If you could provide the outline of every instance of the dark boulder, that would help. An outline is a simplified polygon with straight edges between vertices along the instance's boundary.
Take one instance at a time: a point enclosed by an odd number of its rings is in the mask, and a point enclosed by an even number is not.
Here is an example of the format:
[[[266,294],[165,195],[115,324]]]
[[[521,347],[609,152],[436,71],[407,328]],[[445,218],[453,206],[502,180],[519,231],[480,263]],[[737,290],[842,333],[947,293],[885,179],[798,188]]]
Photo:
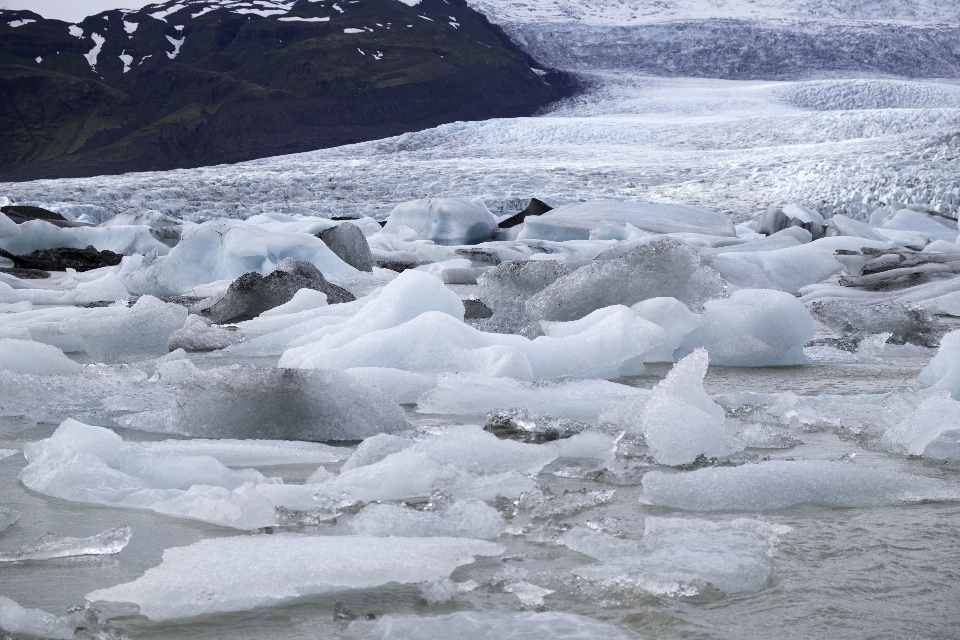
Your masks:
[[[484,319],[492,317],[493,311],[480,300],[468,299],[463,301],[465,310],[464,319],[466,320],[477,319]]]
[[[527,207],[522,211],[514,215],[499,223],[498,227],[502,229],[511,228],[522,224],[524,220],[527,216],[538,216],[550,211],[554,208],[536,198],[532,198]]]
[[[374,261],[369,245],[362,231],[352,223],[342,221],[341,224],[318,233],[317,237],[321,239],[333,253],[346,263],[361,271],[372,272]]]
[[[63,271],[70,267],[79,272],[120,264],[123,256],[108,250],[100,251],[91,245],[83,249],[69,248],[58,248],[35,251],[31,253],[18,256],[0,249],[0,256],[13,260],[15,268],[48,271]]]
[[[380,268],[391,270],[400,273],[406,270],[429,264],[429,262],[417,261],[387,260],[376,260],[376,266]]]
[[[349,291],[327,281],[319,270],[313,264],[288,259],[283,261],[276,270],[264,277],[254,271],[243,275],[233,282],[225,293],[209,307],[203,309],[201,313],[215,323],[239,322],[257,317],[263,312],[288,302],[299,289],[307,288],[326,293],[329,304],[336,304],[356,300]]]

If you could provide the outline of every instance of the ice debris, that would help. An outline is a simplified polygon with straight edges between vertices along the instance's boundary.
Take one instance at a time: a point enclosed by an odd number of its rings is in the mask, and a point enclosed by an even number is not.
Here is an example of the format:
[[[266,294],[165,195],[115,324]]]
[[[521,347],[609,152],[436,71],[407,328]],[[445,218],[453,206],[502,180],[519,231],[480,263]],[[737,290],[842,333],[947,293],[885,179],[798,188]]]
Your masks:
[[[820,300],[811,302],[809,308],[815,318],[840,334],[841,347],[850,350],[856,350],[862,340],[870,335],[888,333],[888,342],[897,345],[910,344],[926,347],[936,347],[947,330],[930,312],[918,306],[889,301],[860,303],[855,301],[833,300]]]
[[[0,370],[37,375],[68,375],[76,373],[83,369],[80,365],[71,360],[58,348],[30,340],[0,339]]]
[[[925,455],[926,448],[942,434],[960,429],[960,402],[954,400],[946,390],[940,390],[923,399],[914,412],[884,433],[881,438],[881,444],[887,449],[896,453],[912,455]]]
[[[503,552],[504,547],[489,542],[465,538],[433,538],[314,536],[276,534],[209,539],[187,546],[167,549],[159,566],[150,569],[136,581],[89,593],[86,597],[89,602],[129,602],[139,605],[140,613],[155,621],[185,618],[276,605],[313,595],[358,589],[368,589],[392,583],[415,584],[447,577],[459,566],[471,563],[479,556],[496,556]]]
[[[5,530],[19,519],[20,513],[17,511],[3,507],[0,507],[0,532]]]
[[[498,408],[488,412],[484,429],[500,437],[504,437],[537,444],[571,437],[581,432],[589,426],[584,423],[564,418],[554,418],[546,414],[534,413],[523,407],[506,409]]]
[[[210,320],[198,315],[191,314],[187,318],[183,327],[172,333],[168,339],[168,346],[169,350],[183,349],[190,352],[216,350],[225,348],[242,340],[242,336],[234,332],[218,327],[211,326]]]
[[[119,553],[128,543],[132,535],[130,527],[116,527],[96,535],[84,538],[72,538],[48,533],[41,536],[30,543],[14,550],[0,551],[0,562],[15,562],[31,560],[42,560],[89,555],[110,555]]]
[[[0,596],[0,631],[19,637],[40,638],[56,640],[72,640],[75,636],[77,625],[67,617],[59,617],[41,610],[24,608],[8,597]]]
[[[378,504],[368,505],[350,521],[351,530],[357,535],[372,536],[434,537],[439,536],[492,539],[502,535],[506,525],[498,511],[481,500],[458,500],[439,511],[422,511],[405,507],[386,504]]]

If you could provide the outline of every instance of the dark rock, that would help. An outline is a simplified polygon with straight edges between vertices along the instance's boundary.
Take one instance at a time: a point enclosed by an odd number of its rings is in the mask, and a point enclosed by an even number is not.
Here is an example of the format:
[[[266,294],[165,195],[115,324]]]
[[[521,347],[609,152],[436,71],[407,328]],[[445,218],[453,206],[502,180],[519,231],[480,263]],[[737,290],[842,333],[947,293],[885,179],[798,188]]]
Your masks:
[[[356,226],[348,222],[342,222],[341,224],[316,234],[327,246],[335,254],[346,263],[361,271],[372,272],[374,261],[367,241],[361,230]]]
[[[253,271],[243,275],[233,282],[225,293],[212,305],[202,310],[201,314],[216,323],[238,322],[251,319],[267,310],[288,302],[299,289],[307,288],[326,293],[329,304],[336,304],[355,300],[354,296],[348,291],[327,281],[319,270],[313,264],[288,259],[281,262],[276,269],[265,277]]]
[[[42,220],[59,227],[68,227],[91,226],[85,223],[70,221],[63,217],[61,214],[38,207],[22,205],[12,205],[8,206],[0,207],[0,211],[14,222],[20,224],[32,220]]]
[[[818,320],[842,336],[836,346],[849,350],[855,350],[866,336],[884,333],[891,333],[888,342],[898,345],[909,343],[919,346],[930,347],[937,347],[942,336],[947,332],[948,328],[939,322],[933,314],[917,306],[888,302],[870,304],[835,300],[825,300],[812,302],[809,307],[812,315]]]
[[[465,311],[464,320],[491,318],[493,314],[492,310],[479,300],[468,299],[463,301]]]
[[[557,419],[545,414],[533,413],[524,407],[506,409],[498,408],[488,413],[484,429],[500,438],[522,440],[520,441],[537,444],[571,437],[582,432],[589,425],[574,420],[566,419]]]
[[[79,272],[120,264],[123,256],[108,250],[100,251],[89,244],[85,249],[67,248],[57,248],[37,251],[19,256],[14,255],[0,248],[0,255],[13,261],[16,268],[30,269],[46,271],[63,271],[70,267]]]
[[[541,215],[552,210],[554,208],[536,198],[532,198],[527,207],[522,211],[514,215],[499,223],[498,227],[502,229],[511,228],[522,224],[524,220],[527,216],[534,216]]]
[[[9,267],[0,267],[0,273],[5,273],[21,279],[45,279],[51,277],[51,274],[47,271],[37,269]]]
[[[413,269],[431,263],[420,261],[383,260],[376,260],[376,266],[380,268],[391,270],[399,273],[409,269]]]

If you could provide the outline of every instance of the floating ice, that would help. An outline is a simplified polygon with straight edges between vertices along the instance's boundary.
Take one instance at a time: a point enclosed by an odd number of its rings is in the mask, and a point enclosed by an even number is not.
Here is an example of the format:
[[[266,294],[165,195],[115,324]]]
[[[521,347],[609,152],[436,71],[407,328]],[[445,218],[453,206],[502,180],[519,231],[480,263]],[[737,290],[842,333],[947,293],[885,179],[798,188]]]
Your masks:
[[[725,417],[724,410],[707,395],[703,387],[703,380],[710,362],[706,351],[699,349],[677,363],[660,383],[654,388],[639,417],[640,427],[655,461],[661,464],[676,465],[691,463],[700,455],[708,457],[719,457],[730,451],[725,439],[723,425]]]
[[[133,443],[126,443],[112,431],[67,419],[49,439],[25,444],[24,454],[29,463],[17,477],[30,490],[69,501],[117,507],[144,509],[176,517],[188,518],[241,529],[253,529],[276,524],[276,506],[305,509],[315,506],[311,499],[316,491],[308,486],[285,486],[278,480],[268,480],[253,469],[231,470],[214,458],[204,455],[190,455],[158,451]]]
[[[548,414],[554,417],[595,422],[604,406],[615,399],[648,393],[643,390],[603,380],[580,380],[527,382],[506,378],[492,378],[483,376],[462,374],[443,374],[438,378],[436,388],[424,394],[417,402],[417,412],[423,413],[483,416],[498,407],[525,407],[534,412]]]
[[[154,250],[160,255],[166,254],[170,249],[151,235],[149,225],[117,225],[101,227],[84,226],[72,227],[59,227],[43,220],[29,220],[18,225],[21,233],[15,237],[10,237],[0,240],[0,247],[16,255],[21,255],[40,250],[63,248],[83,249],[91,245],[100,251],[108,250],[123,255],[139,254],[144,255]]]
[[[939,352],[922,371],[918,377],[919,382],[933,391],[943,390],[948,391],[954,400],[960,400],[960,331],[954,331],[941,338]]]
[[[745,510],[749,511],[781,509],[800,504],[811,503],[837,507],[878,507],[922,500],[957,499],[957,491],[939,482],[900,472],[859,466],[851,463],[818,460],[784,461],[776,460],[742,466],[705,468],[690,472],[674,473],[655,471],[645,474],[642,481],[641,503],[692,511]]]
[[[168,337],[168,349],[172,351],[178,349],[183,349],[187,351],[206,351],[222,349],[241,341],[241,337],[235,332],[210,325],[210,321],[200,316],[191,314],[187,318],[182,328],[175,331]]]
[[[14,510],[0,507],[0,532],[3,531],[19,519],[20,513]]]
[[[24,636],[32,638],[47,638],[55,640],[73,640],[77,625],[67,618],[59,617],[41,610],[24,608],[8,597],[0,596],[0,631],[19,636]]]
[[[541,291],[560,277],[568,274],[571,270],[559,260],[509,260],[486,272],[477,280],[480,298],[493,312],[492,317],[480,321],[477,325],[481,330],[502,333],[514,333],[533,338],[543,333],[538,321],[527,312],[526,301],[535,294]]]
[[[49,345],[28,340],[0,339],[0,370],[39,375],[70,375],[78,372],[83,368],[68,358],[60,349]]]
[[[813,321],[806,307],[792,295],[772,290],[738,290],[728,299],[714,300],[706,303],[703,326],[686,337],[678,354],[688,353],[691,349],[702,347],[708,351],[711,363],[720,366],[781,366],[807,363],[802,349],[815,335]]]
[[[4,214],[0,212],[0,239],[12,238],[21,235],[22,232],[18,225]]]
[[[210,456],[229,467],[260,467],[280,465],[332,463],[341,460],[348,454],[349,450],[318,443],[294,441],[260,440],[219,440],[197,439],[171,440],[141,442],[137,444],[138,449],[151,454],[181,456]]]
[[[203,437],[234,437],[301,440],[357,440],[380,433],[400,430],[405,424],[402,409],[376,390],[366,387],[345,373],[326,370],[308,370],[234,365],[201,372],[176,384],[176,401],[171,416],[171,429],[178,433]]]
[[[313,595],[356,589],[368,589],[392,583],[407,584],[425,582],[447,577],[459,566],[472,563],[477,556],[496,556],[503,552],[503,547],[489,542],[464,538],[320,537],[276,534],[203,540],[190,546],[166,549],[160,565],[149,570],[138,580],[87,594],[88,602],[131,602],[139,605],[140,613],[153,620],[167,620],[271,606]]]
[[[908,342],[915,345],[927,347],[936,347],[947,329],[931,313],[915,305],[910,305],[889,301],[869,301],[861,302],[840,300],[820,300],[810,303],[810,310],[813,315],[831,329],[841,334],[841,339],[852,348],[856,348],[865,337],[872,334],[889,333],[888,341],[896,345],[902,345]]]
[[[291,314],[323,307],[328,305],[327,296],[323,292],[312,289],[304,288],[297,291],[289,301],[283,304],[267,310],[261,313],[259,317],[267,317]]]
[[[588,425],[584,423],[564,418],[555,418],[546,414],[535,413],[523,407],[517,407],[506,409],[498,409],[488,412],[484,429],[500,437],[506,437],[536,444],[567,438],[582,432]]]
[[[529,312],[539,319],[567,321],[582,318],[594,310],[613,305],[632,305],[645,299],[668,296],[676,298],[688,306],[699,308],[707,301],[725,295],[724,281],[693,249],[674,241],[661,240],[633,250],[619,258],[592,262],[568,275],[562,276],[529,299],[526,306]]]
[[[501,535],[505,528],[505,522],[496,509],[479,500],[459,500],[440,511],[421,511],[399,506],[384,504],[374,504],[366,507],[350,521],[351,530],[358,535],[371,536],[433,537],[440,536],[492,539]]]
[[[640,317],[664,328],[668,333],[669,341],[657,347],[645,355],[645,362],[675,362],[674,353],[681,345],[686,336],[701,326],[703,322],[702,316],[694,313],[685,305],[674,297],[657,297],[644,300],[634,305],[630,308]]]
[[[960,402],[954,400],[946,390],[942,390],[922,400],[915,412],[884,433],[880,441],[885,447],[894,452],[912,455],[923,455],[927,446],[943,433],[960,429]]]
[[[765,425],[752,425],[737,432],[735,438],[745,447],[765,449],[788,449],[802,444],[802,441],[797,437],[785,432],[777,430]]]
[[[7,551],[0,551],[0,562],[16,562],[30,560],[44,560],[57,558],[90,555],[110,555],[119,553],[128,543],[132,534],[129,527],[116,527],[96,535],[85,538],[73,538],[47,533],[19,549]]]
[[[420,238],[444,245],[457,245],[474,244],[489,239],[497,227],[497,222],[486,208],[472,201],[456,198],[428,198],[399,204],[391,211],[383,233],[397,233],[403,227],[410,229]]]
[[[540,216],[527,216],[518,239],[542,239],[558,241],[591,239],[591,232],[609,225],[629,225],[652,234],[659,234],[683,232],[720,236],[735,236],[734,226],[728,217],[720,213],[697,207],[641,202],[620,202],[599,200],[560,206]]]
[[[365,386],[378,390],[388,398],[399,404],[415,404],[422,395],[436,386],[437,382],[437,376],[410,372],[399,369],[370,367],[349,368],[344,372],[358,380]]]
[[[87,353],[96,362],[113,363],[146,359],[168,353],[168,341],[171,334],[184,326],[188,313],[186,308],[175,304],[165,303],[151,296],[142,296],[130,309],[123,309],[112,317],[67,320],[63,324],[63,332],[81,337]]]
[[[747,519],[736,519],[729,522],[646,517],[643,538],[639,543],[580,528],[571,529],[560,538],[561,544],[602,561],[602,565],[581,567],[574,571],[580,577],[619,589],[634,587],[659,595],[695,595],[707,584],[727,594],[747,593],[761,590],[767,586],[771,572],[771,558],[779,541],[778,536],[788,532],[790,528]]]
[[[466,611],[441,616],[385,615],[375,622],[355,621],[348,628],[348,634],[357,638],[391,640],[446,640],[453,637],[462,640],[524,639],[547,638],[554,640],[634,640],[638,637],[617,626],[574,614],[559,612],[531,612],[515,613],[483,611],[479,612]]]

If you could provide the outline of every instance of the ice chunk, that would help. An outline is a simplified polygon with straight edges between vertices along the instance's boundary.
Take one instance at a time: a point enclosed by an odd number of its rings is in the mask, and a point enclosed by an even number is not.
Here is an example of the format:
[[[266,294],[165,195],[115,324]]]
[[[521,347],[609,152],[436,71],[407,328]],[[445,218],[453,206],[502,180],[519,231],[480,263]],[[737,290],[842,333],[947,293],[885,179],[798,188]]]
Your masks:
[[[815,335],[813,320],[805,306],[791,294],[772,290],[747,290],[735,291],[730,298],[706,302],[703,326],[689,335],[677,354],[682,355],[700,347],[707,349],[712,364],[722,366],[781,366],[807,363],[802,349]]]
[[[21,235],[22,231],[17,224],[4,214],[0,212],[0,239],[12,238]]]
[[[20,513],[11,509],[0,507],[0,532],[3,531],[19,519]]]
[[[724,410],[707,395],[702,384],[709,362],[707,351],[698,349],[674,366],[664,379],[654,389],[644,406],[640,419],[640,429],[644,435],[654,460],[660,464],[677,465],[691,463],[701,454],[709,458],[722,456],[730,451],[725,439],[723,425],[725,418]]]
[[[545,596],[552,594],[554,591],[526,581],[517,581],[506,584],[503,588],[504,592],[516,595],[522,608],[539,608],[543,606]]]
[[[701,326],[703,322],[702,316],[694,313],[685,305],[675,298],[669,297],[649,298],[630,307],[638,316],[656,324],[665,329],[669,337],[669,341],[655,348],[644,356],[645,362],[675,362],[674,353],[681,345],[685,337]]]
[[[345,472],[355,468],[376,463],[389,455],[403,450],[413,445],[415,441],[390,434],[378,434],[362,441],[357,448],[341,467],[341,472]]]
[[[221,349],[240,342],[242,338],[238,333],[221,328],[211,326],[209,320],[203,317],[191,314],[187,318],[183,327],[172,333],[168,339],[168,349],[172,350],[181,349],[188,351],[207,351]]]
[[[129,294],[120,277],[115,273],[111,271],[94,280],[79,283],[71,294],[65,295],[65,301],[71,300],[75,303],[80,304],[95,302],[111,302],[129,297]]]
[[[302,288],[296,292],[288,302],[262,312],[259,317],[267,317],[291,314],[323,307],[328,305],[327,295],[323,292],[308,288]]]
[[[674,297],[690,307],[700,308],[706,301],[726,295],[724,280],[690,247],[671,240],[660,240],[633,250],[619,258],[592,262],[568,275],[562,276],[527,301],[526,308],[535,317],[545,320],[567,321],[582,318],[594,310],[613,305],[632,305],[643,300],[658,297]]]
[[[574,527],[558,540],[569,548],[602,561],[602,565],[590,565],[574,570],[577,575],[588,580],[615,585],[620,589],[633,587],[659,595],[697,595],[707,584],[727,594],[756,592],[766,587],[772,570],[771,563],[780,535],[789,532],[789,527],[772,525],[755,520],[737,519],[729,522],[647,517],[642,542],[624,540],[605,534]]]
[[[768,426],[759,424],[747,427],[737,432],[735,438],[745,447],[765,449],[788,449],[803,444],[800,439],[788,433],[774,429]]]
[[[505,528],[505,522],[496,509],[479,500],[459,500],[439,511],[419,511],[415,509],[385,504],[375,504],[365,507],[350,523],[351,530],[358,535],[375,536],[433,537],[440,536],[492,539],[501,535]]]
[[[253,469],[231,470],[214,458],[203,455],[190,455],[153,451],[136,443],[126,443],[112,431],[66,419],[49,439],[25,444],[23,452],[29,463],[17,476],[23,485],[34,491],[64,500],[115,507],[145,509],[172,516],[188,518],[241,529],[253,529],[276,524],[276,506],[307,509],[314,505],[311,499],[316,490],[308,486],[284,486],[277,480],[268,480]]]
[[[945,460],[953,462],[960,462],[960,430],[953,430],[940,433],[937,437],[926,446],[922,454],[925,458],[941,460]]]
[[[841,335],[842,344],[852,350],[856,349],[864,338],[871,334],[889,333],[888,341],[896,345],[902,345],[908,342],[915,345],[927,347],[935,347],[940,343],[940,339],[947,330],[931,313],[917,306],[890,301],[878,302],[862,302],[839,300],[818,300],[810,303],[810,311],[813,316]]]
[[[146,359],[166,354],[168,350],[168,341],[171,334],[184,326],[188,313],[183,306],[163,302],[151,296],[143,296],[131,307],[114,316],[91,319],[77,319],[65,321],[62,326],[64,331],[81,337],[88,355],[97,362],[113,363]]]
[[[399,404],[411,404],[416,403],[419,397],[436,386],[437,382],[437,375],[420,374],[392,368],[361,367],[347,369],[346,373],[360,381],[365,386],[376,389],[393,401]]]
[[[790,227],[800,227],[811,233],[812,239],[817,239],[823,236],[825,220],[819,212],[797,204],[789,204],[781,208],[769,207],[757,226],[757,232],[766,235],[770,235]]]
[[[31,638],[47,638],[55,640],[73,640],[77,625],[67,618],[59,617],[41,610],[24,608],[8,597],[0,596],[0,631],[19,636],[25,636]]]
[[[367,241],[360,228],[349,222],[344,221],[336,226],[320,232],[318,236],[342,261],[361,271],[372,272],[374,261]]]
[[[443,245],[457,245],[474,244],[490,239],[497,226],[496,220],[486,208],[468,200],[456,198],[428,198],[398,204],[390,213],[383,231],[387,233],[398,233],[403,226],[414,231],[417,237]]]
[[[168,620],[275,605],[313,595],[356,589],[368,589],[392,583],[407,584],[425,582],[447,577],[459,566],[473,562],[476,556],[496,556],[503,552],[504,547],[489,542],[462,538],[423,538],[307,536],[275,534],[202,540],[190,546],[166,549],[161,565],[150,569],[136,581],[89,593],[86,597],[90,602],[131,602],[139,605],[141,614],[153,620]]]
[[[176,403],[172,411],[172,430],[185,435],[205,437],[233,437],[302,440],[357,440],[380,433],[396,431],[406,426],[402,409],[376,390],[366,387],[343,372],[234,365],[202,372],[176,384]]]
[[[949,242],[957,242],[958,233],[956,229],[952,229],[920,213],[907,209],[901,209],[882,225],[882,230],[888,230],[914,232],[924,236],[925,240],[919,243],[921,246],[932,240],[943,240]]]
[[[954,400],[960,400],[960,330],[945,335],[940,342],[940,347],[937,354],[921,372],[918,378],[919,382],[933,391],[943,390],[948,391]]]
[[[945,389],[924,399],[914,413],[884,433],[881,440],[882,444],[891,451],[912,455],[922,455],[927,446],[943,433],[960,429],[960,403],[952,398]]]
[[[179,243],[164,256],[123,276],[126,286],[132,293],[158,295],[182,295],[197,286],[224,280],[231,281],[249,272],[266,273],[285,258],[312,263],[330,281],[342,284],[356,281],[361,273],[343,262],[319,239],[307,233],[283,231],[271,231],[256,225],[229,220],[213,220],[187,229]]]
[[[128,543],[132,534],[129,527],[116,527],[96,535],[85,538],[73,538],[47,533],[28,544],[18,549],[9,551],[0,551],[0,562],[15,562],[29,560],[40,560],[89,555],[110,555],[119,553]]]
[[[734,224],[723,214],[699,207],[640,202],[621,202],[600,200],[560,206],[540,216],[527,216],[518,239],[541,239],[558,241],[591,239],[591,232],[612,225],[629,225],[651,234],[661,234],[681,232],[733,237],[735,233]]]
[[[648,472],[642,479],[641,503],[694,511],[713,511],[736,510],[758,511],[780,509],[800,504],[811,503],[837,507],[877,507],[924,500],[957,499],[957,490],[939,482],[890,470],[858,466],[852,463],[817,460],[785,461],[776,460],[733,467],[712,467],[684,473]]]
[[[83,369],[80,365],[71,360],[58,348],[45,344],[28,340],[6,339],[0,339],[0,370],[39,375],[68,375],[76,373]]]
[[[153,454],[175,456],[210,456],[229,467],[261,467],[278,465],[309,464],[319,464],[335,462],[347,456],[349,450],[318,443],[291,441],[263,440],[216,440],[200,439],[174,440],[139,442],[138,449]]]
[[[506,378],[492,378],[483,376],[462,374],[443,374],[438,378],[436,388],[424,394],[418,401],[417,413],[468,415],[482,416],[499,407],[524,407],[537,413],[549,414],[554,417],[591,422],[596,422],[604,406],[615,399],[649,393],[644,390],[603,380],[580,380],[527,382]]]
[[[375,622],[355,621],[347,628],[351,637],[382,640],[447,640],[454,637],[459,640],[530,639],[549,638],[553,640],[636,640],[637,636],[617,626],[574,614],[559,612],[525,612],[519,613],[484,611],[466,611],[441,616],[385,615]]]
[[[530,338],[537,337],[543,333],[538,321],[526,311],[526,301],[562,276],[566,275],[571,271],[564,263],[554,260],[511,260],[502,263],[477,279],[480,299],[493,311],[492,316],[477,323],[478,328],[485,331],[520,334]]]

